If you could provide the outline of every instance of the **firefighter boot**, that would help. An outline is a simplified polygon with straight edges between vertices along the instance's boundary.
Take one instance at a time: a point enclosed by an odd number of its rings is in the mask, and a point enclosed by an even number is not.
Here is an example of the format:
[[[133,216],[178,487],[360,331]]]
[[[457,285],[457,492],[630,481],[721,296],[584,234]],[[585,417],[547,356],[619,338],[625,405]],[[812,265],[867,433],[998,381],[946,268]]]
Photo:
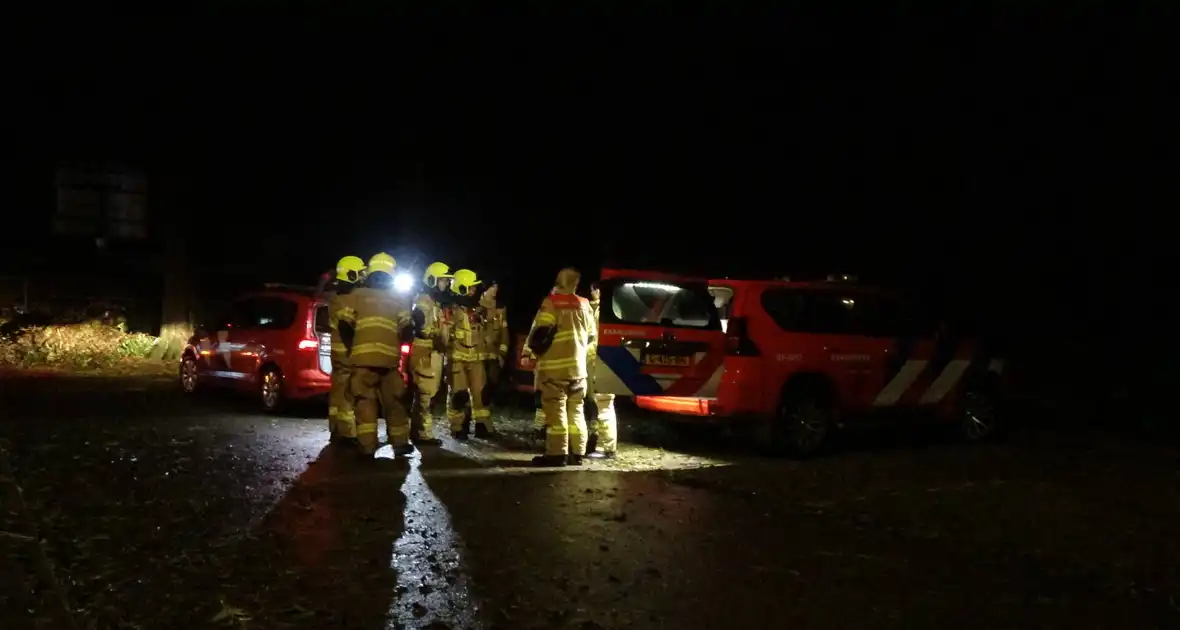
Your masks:
[[[409,443],[393,447],[393,452],[395,457],[408,457],[414,453],[415,449],[414,445]]]
[[[607,452],[601,451],[595,451],[587,454],[587,458],[598,460],[612,460],[617,458],[616,452],[612,451]]]
[[[533,466],[540,467],[565,467],[567,464],[567,456],[563,455],[540,455],[533,458],[532,461]]]
[[[488,427],[487,423],[481,422],[475,424],[475,432],[474,434],[476,438],[487,439],[493,437],[494,433]]]
[[[570,454],[566,456],[566,464],[570,466],[579,466],[583,464],[583,455]]]

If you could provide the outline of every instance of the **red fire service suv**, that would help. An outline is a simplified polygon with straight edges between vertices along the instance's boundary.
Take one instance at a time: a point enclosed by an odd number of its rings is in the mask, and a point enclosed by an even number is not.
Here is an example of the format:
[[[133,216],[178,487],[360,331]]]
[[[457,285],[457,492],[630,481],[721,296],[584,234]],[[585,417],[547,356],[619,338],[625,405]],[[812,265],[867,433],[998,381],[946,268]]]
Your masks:
[[[778,451],[805,456],[818,450],[837,427],[854,418],[888,410],[925,411],[944,421],[958,423],[966,439],[983,440],[994,433],[1003,361],[989,355],[974,341],[941,337],[932,330],[918,330],[907,317],[906,303],[894,293],[856,284],[849,276],[832,276],[822,282],[794,282],[783,280],[696,280],[653,272],[603,269],[596,386],[600,392],[633,397],[638,407],[705,420],[751,417],[772,419],[771,436]]]
[[[222,387],[253,393],[258,396],[264,411],[273,412],[286,400],[306,399],[327,394],[330,387],[331,363],[328,300],[331,296],[311,287],[269,284],[266,289],[240,296],[212,330],[199,330],[190,340],[181,355],[180,379],[183,389],[190,394],[203,387]],[[401,347],[404,363],[409,351],[408,344]]]

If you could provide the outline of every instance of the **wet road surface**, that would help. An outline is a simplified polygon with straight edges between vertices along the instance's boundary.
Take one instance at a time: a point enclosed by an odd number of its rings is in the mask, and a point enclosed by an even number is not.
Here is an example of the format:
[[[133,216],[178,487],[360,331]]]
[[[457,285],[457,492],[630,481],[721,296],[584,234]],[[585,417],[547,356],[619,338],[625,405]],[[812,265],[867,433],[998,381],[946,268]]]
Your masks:
[[[1084,433],[1021,432],[1004,444],[968,447],[942,440],[856,441],[832,456],[802,463],[765,459],[746,449],[635,425],[633,434],[662,442],[664,449],[629,445],[621,463],[542,473],[521,466],[528,454],[485,443],[449,443],[402,461],[385,457],[365,466],[325,445],[325,423],[309,413],[275,417],[253,413],[249,402],[223,397],[184,399],[172,384],[137,379],[6,379],[0,382],[0,435],[11,442],[16,475],[82,628],[679,628],[842,628],[864,625],[905,628],[990,627],[1180,628],[1180,480],[1175,449]],[[23,596],[35,566],[25,546],[1,540],[0,611],[3,629],[49,627],[52,608],[45,593]],[[9,493],[0,512],[0,531],[20,531]],[[503,423],[528,423],[522,410]]]

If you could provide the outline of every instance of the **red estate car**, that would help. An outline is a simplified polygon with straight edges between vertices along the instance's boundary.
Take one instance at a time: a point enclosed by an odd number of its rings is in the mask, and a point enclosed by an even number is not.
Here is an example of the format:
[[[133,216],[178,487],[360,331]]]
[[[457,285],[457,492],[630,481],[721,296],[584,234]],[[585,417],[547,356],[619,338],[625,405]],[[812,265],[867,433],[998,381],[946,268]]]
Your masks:
[[[330,294],[320,293],[315,288],[269,285],[266,289],[244,295],[233,302],[228,314],[217,323],[212,331],[200,330],[190,339],[181,356],[180,379],[183,389],[190,394],[203,387],[222,387],[253,393],[258,396],[264,411],[273,412],[285,401],[325,396],[330,388],[331,365],[328,302]],[[408,346],[402,345],[403,358],[408,355]]]
[[[819,282],[793,282],[782,280],[700,280],[653,272],[608,269],[603,272],[596,386],[600,392],[633,397],[639,407],[707,421],[745,417],[770,418],[774,444],[784,452],[801,456],[816,452],[846,420],[888,410],[924,411],[946,422],[957,422],[966,438],[980,441],[995,432],[1003,362],[973,340],[952,338],[918,326],[908,316],[905,300],[891,292],[850,282],[846,275]]]

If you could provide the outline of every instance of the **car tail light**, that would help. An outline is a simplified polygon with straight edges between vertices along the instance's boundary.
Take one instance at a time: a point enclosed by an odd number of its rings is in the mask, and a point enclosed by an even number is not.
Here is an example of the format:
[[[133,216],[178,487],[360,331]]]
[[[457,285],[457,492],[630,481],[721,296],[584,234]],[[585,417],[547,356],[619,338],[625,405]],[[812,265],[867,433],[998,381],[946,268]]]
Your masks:
[[[411,348],[410,344],[402,344],[400,347],[400,353],[403,355],[409,354]]]
[[[726,354],[732,356],[756,356],[760,354],[758,347],[748,336],[748,326],[747,319],[743,317],[734,317],[728,321],[725,339]]]
[[[318,349],[319,345],[318,340],[312,339],[306,339],[299,341],[298,346],[299,350],[307,350]]]

